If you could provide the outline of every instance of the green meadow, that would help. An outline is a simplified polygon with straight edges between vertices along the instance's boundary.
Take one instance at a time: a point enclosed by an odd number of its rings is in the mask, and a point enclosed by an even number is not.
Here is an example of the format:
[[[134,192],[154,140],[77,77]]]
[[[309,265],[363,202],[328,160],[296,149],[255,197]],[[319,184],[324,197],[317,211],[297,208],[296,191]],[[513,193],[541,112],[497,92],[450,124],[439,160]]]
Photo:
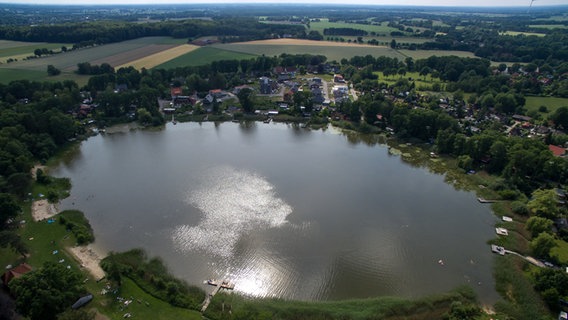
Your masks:
[[[527,110],[527,112],[539,112],[539,108],[542,106],[546,106],[547,111],[543,113],[552,113],[557,109],[564,106],[568,107],[568,98],[549,97],[527,96],[526,99],[525,107]]]
[[[275,44],[241,43],[235,43],[233,44],[223,44],[215,45],[216,48],[257,55],[274,56],[278,56],[283,53],[292,54],[303,54],[322,55],[327,56],[328,61],[339,61],[344,58],[348,59],[355,56],[360,56],[371,55],[377,57],[382,56],[386,56],[394,58],[404,59],[404,56],[400,54],[396,51],[390,48],[380,47],[363,46],[355,44],[338,43],[338,46],[306,45],[293,45],[285,44],[279,45]]]
[[[387,35],[394,31],[399,31],[398,29],[387,26],[387,22],[384,22],[380,25],[362,24],[358,24],[342,22],[331,22],[327,19],[320,19],[319,23],[314,21],[310,22],[310,31],[317,31],[325,37],[324,33],[324,29],[329,28],[345,28],[360,29],[369,32],[369,33],[374,32],[378,34]]]
[[[215,61],[226,60],[240,60],[251,59],[257,56],[256,54],[252,53],[230,51],[221,48],[211,47],[202,47],[188,53],[173,59],[154,67],[156,69],[167,69],[181,67],[205,65]]]

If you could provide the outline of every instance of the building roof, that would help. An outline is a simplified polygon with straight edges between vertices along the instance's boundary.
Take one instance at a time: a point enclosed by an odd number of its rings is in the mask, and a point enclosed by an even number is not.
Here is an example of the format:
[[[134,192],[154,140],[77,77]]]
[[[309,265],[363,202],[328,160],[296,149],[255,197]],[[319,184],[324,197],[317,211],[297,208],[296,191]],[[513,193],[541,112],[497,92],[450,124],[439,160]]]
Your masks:
[[[2,276],[2,280],[4,284],[5,285],[9,285],[8,284],[12,279],[21,277],[23,275],[31,271],[32,271],[32,267],[26,263],[23,263],[5,272]]]
[[[565,155],[567,149],[563,148],[553,145],[549,145],[548,147],[551,152],[552,152],[554,156],[561,156]]]

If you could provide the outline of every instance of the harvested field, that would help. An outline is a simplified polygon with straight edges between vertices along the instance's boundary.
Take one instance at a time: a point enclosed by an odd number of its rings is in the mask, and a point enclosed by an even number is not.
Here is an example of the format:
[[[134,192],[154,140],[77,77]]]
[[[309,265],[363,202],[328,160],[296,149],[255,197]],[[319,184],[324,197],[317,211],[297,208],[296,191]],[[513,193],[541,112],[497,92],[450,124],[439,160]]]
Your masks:
[[[31,70],[46,72],[46,66],[51,64],[64,72],[71,72],[76,69],[78,63],[87,62],[94,64],[108,63],[114,66],[124,64],[130,61],[137,60],[152,54],[169,49],[185,42],[183,39],[174,39],[167,37],[146,37],[122,42],[81,49],[68,52],[47,57],[23,61],[19,61],[4,65],[0,65],[0,68],[5,68]]]
[[[117,66],[116,68],[128,67],[131,66],[139,70],[143,68],[150,69],[156,66],[166,62],[197,49],[200,47],[193,45],[185,44],[183,45],[177,46],[142,58],[137,60],[132,61],[132,60],[124,64]]]

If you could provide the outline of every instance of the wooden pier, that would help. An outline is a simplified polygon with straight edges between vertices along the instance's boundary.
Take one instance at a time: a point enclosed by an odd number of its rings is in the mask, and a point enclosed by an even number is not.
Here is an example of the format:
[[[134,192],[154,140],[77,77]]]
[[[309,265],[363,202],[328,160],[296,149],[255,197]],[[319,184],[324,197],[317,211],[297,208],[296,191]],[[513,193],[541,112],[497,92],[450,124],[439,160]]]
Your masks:
[[[481,203],[495,203],[499,201],[497,200],[492,200],[486,199],[479,197],[476,199]]]
[[[212,292],[207,295],[202,305],[201,312],[203,312],[206,310],[212,299],[221,289],[233,290],[235,286],[234,283],[232,283],[226,280],[219,281],[217,280],[208,280],[205,282],[209,285],[214,286],[214,288]]]

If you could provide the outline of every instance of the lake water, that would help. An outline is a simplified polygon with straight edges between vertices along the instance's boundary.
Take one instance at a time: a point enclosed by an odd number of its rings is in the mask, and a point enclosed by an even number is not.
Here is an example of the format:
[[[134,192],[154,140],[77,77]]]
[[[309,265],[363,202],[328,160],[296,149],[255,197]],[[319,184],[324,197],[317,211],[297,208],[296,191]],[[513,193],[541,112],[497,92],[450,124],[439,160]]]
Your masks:
[[[53,170],[53,175],[70,177],[73,185],[71,196],[62,203],[62,209],[81,209],[94,227],[97,246],[110,252],[142,247],[152,256],[160,256],[176,276],[198,285],[208,278],[226,278],[236,283],[235,291],[253,296],[311,300],[329,300],[390,295],[417,297],[449,290],[463,284],[469,284],[477,291],[482,302],[491,303],[497,300],[492,273],[492,256],[487,241],[495,236],[493,227],[495,219],[488,206],[478,203],[473,193],[458,191],[444,182],[444,177],[406,164],[397,156],[389,155],[387,146],[356,143],[336,131],[312,131],[291,125],[255,123],[240,124],[184,123],[175,126],[170,124],[162,131],[138,131],[93,137],[83,142],[77,153]]]

